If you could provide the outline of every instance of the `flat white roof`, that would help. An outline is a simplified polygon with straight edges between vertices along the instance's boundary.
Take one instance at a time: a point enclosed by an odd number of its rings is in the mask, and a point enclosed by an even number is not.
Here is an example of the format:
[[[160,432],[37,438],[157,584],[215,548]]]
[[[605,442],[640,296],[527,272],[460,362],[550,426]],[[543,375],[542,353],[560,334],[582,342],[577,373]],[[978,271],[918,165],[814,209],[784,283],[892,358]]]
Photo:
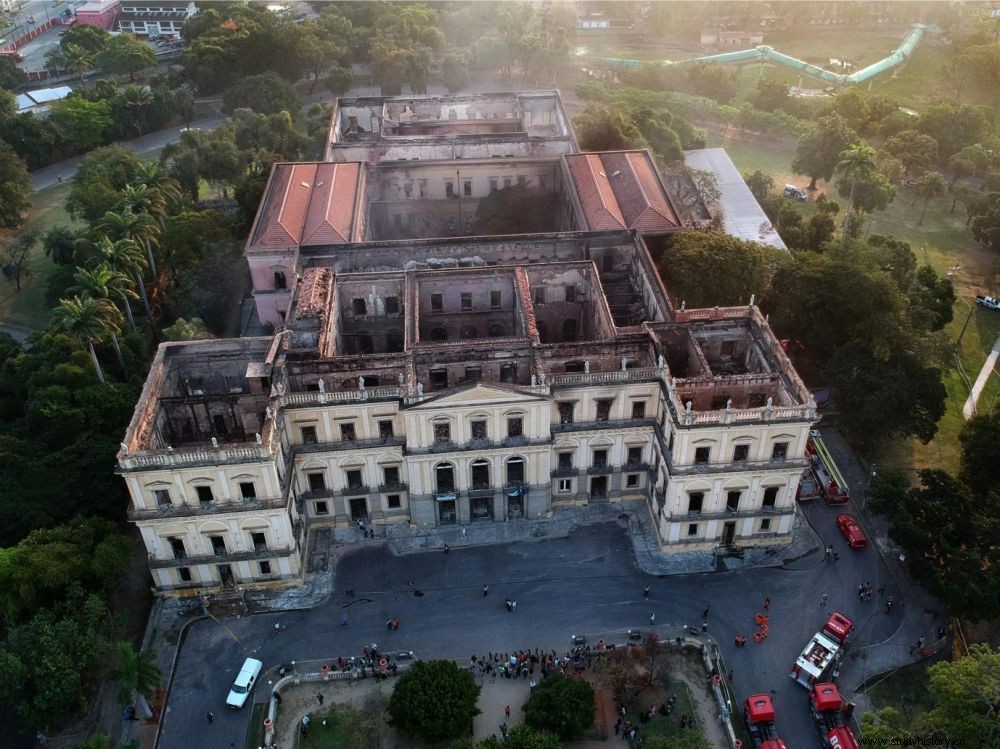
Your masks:
[[[42,104],[63,99],[72,93],[73,89],[68,86],[61,86],[50,88],[40,89],[26,92],[26,95],[32,99],[36,104]]]
[[[713,173],[716,177],[720,194],[723,228],[725,232],[740,239],[759,242],[786,251],[787,248],[761,207],[744,181],[739,171],[723,147],[685,151],[685,162],[688,168]]]
[[[15,98],[17,111],[24,111],[36,105],[35,101],[25,94],[18,94]]]

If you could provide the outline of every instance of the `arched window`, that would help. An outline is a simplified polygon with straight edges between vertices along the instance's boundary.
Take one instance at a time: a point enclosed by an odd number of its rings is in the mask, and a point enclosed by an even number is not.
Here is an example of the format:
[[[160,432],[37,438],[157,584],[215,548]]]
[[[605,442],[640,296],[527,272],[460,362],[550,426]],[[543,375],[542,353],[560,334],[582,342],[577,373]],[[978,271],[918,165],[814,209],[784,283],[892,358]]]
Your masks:
[[[449,463],[442,463],[435,466],[435,473],[437,493],[453,492],[455,490],[454,473],[453,466]]]
[[[488,336],[492,338],[497,337],[503,337],[506,335],[506,331],[504,325],[498,323],[494,323],[489,326]]]
[[[571,342],[575,341],[577,337],[577,323],[575,319],[569,318],[563,321],[562,330],[564,341]]]
[[[274,271],[273,276],[274,282],[274,286],[276,290],[283,290],[287,288],[287,281],[285,273],[282,271]]]
[[[490,471],[490,466],[488,461],[484,460],[476,460],[471,463],[471,487],[474,490],[487,489],[491,488]]]
[[[466,325],[461,328],[461,338],[466,339],[473,339],[478,337],[477,331],[474,326]]]
[[[442,327],[436,327],[431,330],[430,335],[430,340],[435,341],[444,341],[448,339],[448,334],[446,329]]]
[[[525,461],[519,457],[513,457],[506,460],[507,486],[522,484],[525,482]]]

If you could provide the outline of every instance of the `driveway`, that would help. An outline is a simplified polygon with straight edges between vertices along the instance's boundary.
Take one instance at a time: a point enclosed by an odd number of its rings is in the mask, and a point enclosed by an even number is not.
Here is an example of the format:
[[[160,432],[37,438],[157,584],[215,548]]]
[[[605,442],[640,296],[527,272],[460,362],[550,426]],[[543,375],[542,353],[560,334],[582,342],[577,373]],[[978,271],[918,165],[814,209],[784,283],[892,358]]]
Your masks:
[[[410,649],[427,658],[468,658],[471,654],[522,647],[565,649],[573,632],[622,632],[631,626],[645,629],[652,612],[659,624],[700,624],[702,610],[709,605],[709,632],[720,642],[740,700],[752,692],[771,691],[777,707],[780,733],[793,747],[814,745],[816,731],[806,707],[806,691],[788,678],[788,669],[811,635],[821,627],[829,610],[840,610],[858,623],[851,642],[871,645],[889,637],[901,622],[900,606],[886,616],[879,602],[860,603],[855,592],[859,580],[880,584],[887,575],[874,551],[852,552],[840,538],[833,521],[841,509],[815,504],[804,509],[825,543],[832,543],[840,555],[839,563],[827,562],[820,551],[795,562],[793,568],[761,569],[657,578],[644,575],[635,566],[631,544],[624,529],[615,522],[584,526],[562,539],[396,556],[384,546],[368,546],[346,553],[337,566],[334,593],[326,603],[309,611],[284,612],[222,621],[201,620],[192,625],[179,656],[160,741],[160,749],[181,749],[196,745],[216,747],[242,746],[250,710],[228,711],[224,704],[228,687],[247,654],[262,659],[267,669],[294,660],[329,659],[354,654],[373,641],[388,649]],[[770,636],[763,644],[734,649],[735,634],[753,635],[753,619],[766,595],[771,598]],[[384,621],[393,616],[400,618],[400,630],[387,634]],[[518,601],[517,612],[507,614],[502,600],[508,596]],[[215,724],[207,725],[206,710],[215,712]],[[649,585],[652,599],[643,601],[642,588]],[[829,594],[828,607],[820,607],[821,594]],[[348,612],[349,626],[341,626],[341,613]],[[490,584],[489,596],[482,597],[482,584]]]

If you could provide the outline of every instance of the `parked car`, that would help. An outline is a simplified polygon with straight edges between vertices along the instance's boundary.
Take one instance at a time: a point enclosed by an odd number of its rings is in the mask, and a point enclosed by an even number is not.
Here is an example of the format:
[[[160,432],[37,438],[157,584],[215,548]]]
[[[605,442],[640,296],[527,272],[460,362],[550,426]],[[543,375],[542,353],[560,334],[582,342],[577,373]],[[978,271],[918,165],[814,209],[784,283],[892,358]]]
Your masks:
[[[784,197],[800,201],[807,201],[808,197],[805,191],[798,187],[786,184],[784,187],[783,192]]]
[[[245,704],[255,685],[263,666],[262,661],[252,658],[247,658],[241,668],[226,699],[227,706],[233,709],[239,709]]]
[[[865,534],[855,520],[851,515],[844,514],[837,517],[836,523],[842,534],[850,547],[854,549],[862,549],[867,547],[867,540]]]
[[[1000,310],[1000,298],[992,297],[993,296],[976,295],[975,300],[977,304],[988,309],[995,310]]]

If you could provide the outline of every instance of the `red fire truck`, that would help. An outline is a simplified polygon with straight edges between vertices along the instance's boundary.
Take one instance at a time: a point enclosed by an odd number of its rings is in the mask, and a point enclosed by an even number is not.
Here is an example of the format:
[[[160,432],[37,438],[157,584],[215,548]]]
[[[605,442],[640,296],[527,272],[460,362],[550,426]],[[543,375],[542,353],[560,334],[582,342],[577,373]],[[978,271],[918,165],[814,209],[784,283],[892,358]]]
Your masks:
[[[808,689],[823,678],[842,655],[842,650],[853,627],[853,622],[841,613],[833,612],[821,630],[815,634],[798,657],[790,672],[790,677]]]
[[[810,698],[810,707],[820,733],[824,749],[859,749],[859,743],[849,724],[849,717],[844,708],[844,703],[836,685],[829,683],[818,683],[812,688]]]
[[[833,459],[822,439],[820,432],[816,430],[812,430],[807,444],[806,451],[811,463],[811,468],[819,485],[822,495],[828,504],[843,504],[848,502],[850,497],[847,483]]]
[[[746,700],[744,710],[744,716],[751,740],[753,749],[786,749],[785,742],[777,736],[775,725],[775,712],[772,701],[768,695],[762,693],[749,696]]]
[[[822,492],[813,472],[811,468],[806,468],[803,472],[796,491],[796,499],[799,501],[806,501],[815,499],[821,496]]]

